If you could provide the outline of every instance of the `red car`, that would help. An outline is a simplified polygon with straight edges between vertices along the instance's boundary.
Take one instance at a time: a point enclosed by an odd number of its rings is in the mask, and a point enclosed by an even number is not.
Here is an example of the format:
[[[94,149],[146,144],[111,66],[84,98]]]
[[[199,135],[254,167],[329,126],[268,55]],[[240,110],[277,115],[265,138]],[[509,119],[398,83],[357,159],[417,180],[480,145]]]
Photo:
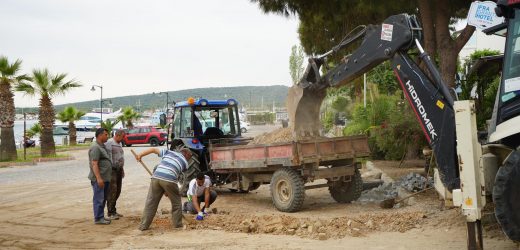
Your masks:
[[[164,131],[162,129],[150,126],[144,127],[134,127],[133,129],[129,129],[126,134],[122,142],[124,147],[125,146],[131,147],[134,144],[148,144],[148,143],[152,146],[164,145],[167,139],[167,133]]]

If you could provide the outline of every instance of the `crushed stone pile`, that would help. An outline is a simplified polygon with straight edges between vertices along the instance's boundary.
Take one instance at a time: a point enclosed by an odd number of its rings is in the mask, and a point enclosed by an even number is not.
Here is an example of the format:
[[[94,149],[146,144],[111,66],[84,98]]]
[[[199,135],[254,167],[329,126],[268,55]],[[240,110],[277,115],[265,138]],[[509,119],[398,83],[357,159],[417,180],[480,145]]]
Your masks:
[[[347,236],[356,237],[362,237],[371,232],[377,231],[392,232],[404,232],[414,228],[421,224],[421,220],[427,217],[424,212],[407,212],[369,213],[354,217],[340,217],[329,219],[300,218],[284,215],[266,215],[260,216],[235,214],[231,215],[225,211],[219,211],[218,214],[210,214],[202,221],[196,221],[190,224],[185,224],[184,230],[223,230],[229,232],[235,232],[255,234],[294,235],[303,238],[308,238],[320,240],[335,239],[342,238]],[[152,227],[166,230],[171,227],[169,216],[160,216],[153,221]]]
[[[409,174],[401,178],[398,182],[400,186],[410,192],[416,192],[424,189],[433,186],[433,177],[429,177],[427,178],[417,173],[409,173]]]
[[[363,191],[359,199],[353,202],[356,203],[361,203],[363,204],[373,202],[379,202],[387,199],[396,198],[399,194],[399,190],[398,192],[399,186],[395,183],[383,183],[383,184],[375,188],[368,190]]]
[[[420,191],[426,188],[433,186],[433,178],[429,176],[427,180],[427,178],[417,173],[410,173],[405,176],[394,182],[386,182],[379,186],[372,189],[367,190],[363,191],[360,197],[356,202],[364,204],[372,202],[380,202],[388,199],[400,197],[407,195],[407,192],[415,192]]]

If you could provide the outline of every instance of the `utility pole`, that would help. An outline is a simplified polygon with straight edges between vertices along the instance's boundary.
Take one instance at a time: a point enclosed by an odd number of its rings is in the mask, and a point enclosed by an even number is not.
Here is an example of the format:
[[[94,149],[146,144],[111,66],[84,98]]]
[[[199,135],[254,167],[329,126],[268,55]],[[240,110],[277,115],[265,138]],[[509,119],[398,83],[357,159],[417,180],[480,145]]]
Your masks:
[[[24,117],[24,129],[23,140],[24,156],[24,160],[26,160],[26,143],[27,139],[26,132],[26,114],[25,112],[23,113]]]
[[[138,103],[136,105],[138,112],[140,112],[140,106],[141,108],[140,99],[138,99]]]

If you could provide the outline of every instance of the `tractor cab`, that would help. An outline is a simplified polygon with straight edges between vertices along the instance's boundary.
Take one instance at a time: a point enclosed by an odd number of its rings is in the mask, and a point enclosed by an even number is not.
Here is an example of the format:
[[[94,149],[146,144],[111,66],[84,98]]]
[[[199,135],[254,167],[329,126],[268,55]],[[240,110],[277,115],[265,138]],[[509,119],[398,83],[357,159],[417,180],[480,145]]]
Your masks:
[[[219,100],[212,100],[188,98],[188,100],[176,103],[174,109],[172,137],[174,141],[181,140],[184,145],[192,149],[202,149],[208,146],[209,142],[231,141],[235,138],[241,137],[241,132],[238,109],[238,103],[235,99]]]

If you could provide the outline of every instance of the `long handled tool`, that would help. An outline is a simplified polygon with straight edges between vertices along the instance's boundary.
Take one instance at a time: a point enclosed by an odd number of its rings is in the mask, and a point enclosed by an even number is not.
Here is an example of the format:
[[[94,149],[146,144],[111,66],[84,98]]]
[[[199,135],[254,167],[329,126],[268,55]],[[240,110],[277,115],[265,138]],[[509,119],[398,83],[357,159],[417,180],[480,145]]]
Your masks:
[[[193,223],[193,219],[191,218],[186,217],[183,213],[182,215],[183,220],[184,219],[186,223],[191,224]],[[143,161],[139,161],[143,167],[149,174],[151,177],[152,175],[152,173]],[[137,155],[133,149],[131,149],[132,154],[137,158]],[[167,196],[166,194],[165,192],[165,196]]]
[[[149,174],[151,177],[152,175],[152,173],[149,169],[145,164],[144,162],[140,161],[139,161],[143,167]],[[131,149],[132,154],[137,158],[137,155],[133,149]]]
[[[393,208],[396,204],[400,203],[405,200],[420,193],[422,193],[428,190],[433,189],[433,187],[429,187],[429,188],[424,189],[415,193],[409,195],[401,199],[397,200],[394,198],[384,200],[380,203],[380,207],[383,208]]]

